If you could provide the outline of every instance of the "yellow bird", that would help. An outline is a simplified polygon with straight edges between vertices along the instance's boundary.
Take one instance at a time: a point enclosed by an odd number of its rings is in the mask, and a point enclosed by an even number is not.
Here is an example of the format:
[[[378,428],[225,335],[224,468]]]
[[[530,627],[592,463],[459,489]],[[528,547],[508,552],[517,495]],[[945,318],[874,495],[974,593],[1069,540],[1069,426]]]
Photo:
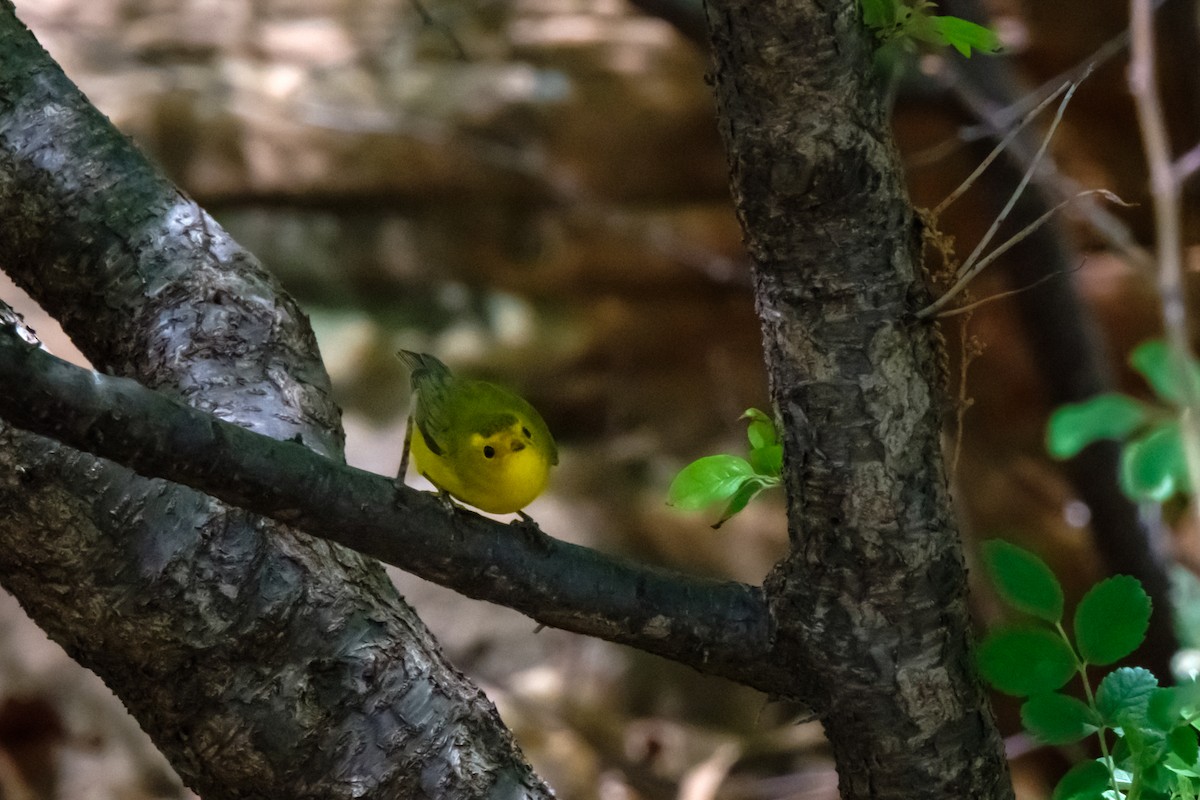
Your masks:
[[[417,471],[444,492],[465,503],[490,513],[518,513],[546,488],[551,467],[558,463],[557,447],[541,415],[526,401],[510,391],[489,382],[457,377],[440,361],[431,355],[402,350],[396,355],[409,367],[414,398],[412,421],[415,425],[409,449]]]

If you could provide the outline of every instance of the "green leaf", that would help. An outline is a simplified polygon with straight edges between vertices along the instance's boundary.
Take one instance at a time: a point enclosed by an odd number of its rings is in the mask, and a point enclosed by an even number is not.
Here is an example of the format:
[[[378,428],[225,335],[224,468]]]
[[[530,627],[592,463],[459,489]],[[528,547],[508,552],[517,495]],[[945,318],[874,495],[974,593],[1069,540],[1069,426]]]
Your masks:
[[[1134,349],[1130,357],[1130,364],[1141,373],[1159,398],[1176,406],[1180,405],[1183,394],[1183,387],[1175,372],[1167,343],[1160,338],[1144,342]],[[1189,374],[1193,381],[1200,381],[1200,368],[1192,361],[1189,365]]]
[[[1063,594],[1061,586],[1051,570],[1042,560],[1032,553],[1003,540],[989,540],[983,544],[983,555],[986,566],[1000,596],[1016,609],[1052,623],[1060,622],[1063,612]]]
[[[781,475],[783,451],[782,445],[776,444],[752,450],[750,454],[750,463],[759,475],[777,478]]]
[[[744,459],[731,455],[713,455],[696,460],[687,466],[676,476],[668,490],[668,504],[684,510],[696,510],[733,497],[739,490],[747,478],[754,476],[754,468]]]
[[[1150,671],[1139,667],[1123,667],[1109,673],[1101,682],[1096,693],[1096,708],[1105,724],[1114,727],[1120,727],[1127,721],[1137,724],[1144,724],[1150,699],[1158,685],[1157,680]]]
[[[750,501],[765,488],[778,482],[767,481],[759,477],[744,478],[725,509],[720,519],[710,527],[717,529],[733,516],[743,510]]]
[[[988,28],[967,20],[952,16],[934,16],[930,18],[930,23],[943,42],[953,47],[964,57],[970,57],[973,49],[986,53],[994,53],[999,51],[1001,46],[998,36]]]
[[[1020,713],[1022,724],[1034,736],[1043,743],[1054,745],[1066,744],[1079,741],[1100,728],[1100,719],[1093,709],[1076,698],[1057,693],[1034,695],[1021,706]]]
[[[1151,411],[1146,405],[1128,396],[1117,393],[1106,393],[1091,398],[1084,402],[1060,406],[1051,416],[1047,426],[1046,444],[1048,453],[1057,458],[1071,458],[1088,445],[1102,439],[1122,439],[1150,421]]]
[[[1081,655],[1088,663],[1098,665],[1110,664],[1132,653],[1143,641],[1151,615],[1151,601],[1138,580],[1130,576],[1118,575],[1101,581],[1085,594],[1076,609],[1074,623],[1075,642]]]
[[[1181,707],[1178,694],[1174,688],[1165,687],[1156,689],[1151,695],[1147,709],[1147,722],[1160,731],[1168,732],[1184,722],[1181,717]]]
[[[999,627],[990,632],[979,645],[977,656],[980,670],[985,679],[1001,691],[1016,696],[1026,696],[1055,691],[1063,686],[1076,671],[1073,653],[1059,635],[1044,627],[1027,625]]]
[[[1102,800],[1105,792],[1111,788],[1109,770],[1102,761],[1094,760],[1079,763],[1070,769],[1059,782],[1052,795],[1052,800]]]
[[[1133,499],[1157,502],[1163,502],[1188,486],[1189,479],[1180,426],[1177,421],[1155,425],[1150,431],[1128,443],[1122,451],[1120,467],[1120,480],[1123,491]]]
[[[1189,726],[1181,726],[1172,730],[1168,737],[1169,751],[1178,758],[1187,767],[1194,767],[1200,755],[1200,744],[1198,744],[1196,731]]]
[[[896,12],[895,7],[898,0],[860,0],[864,23],[868,28],[877,29],[889,27],[893,24]]]
[[[764,412],[756,408],[750,408],[745,411],[741,418],[749,420],[747,434],[752,449],[758,449],[778,444],[778,438],[773,419]]]

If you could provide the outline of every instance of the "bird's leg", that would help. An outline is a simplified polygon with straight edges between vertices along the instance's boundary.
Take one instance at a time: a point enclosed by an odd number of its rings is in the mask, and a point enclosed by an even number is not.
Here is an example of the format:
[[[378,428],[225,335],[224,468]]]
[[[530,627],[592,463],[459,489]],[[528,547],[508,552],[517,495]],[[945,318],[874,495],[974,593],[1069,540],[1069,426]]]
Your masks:
[[[449,492],[435,485],[438,491],[438,498],[447,510],[452,513],[465,508],[455,501],[452,495]],[[427,480],[429,476],[423,475]]]
[[[542,531],[536,521],[521,510],[517,510],[518,519],[511,521],[510,526],[516,528],[527,542],[542,552],[549,552],[552,539]]]
[[[398,488],[404,485],[410,453],[411,442],[413,427],[413,416],[411,413],[407,419],[406,428],[401,459],[395,482],[396,487]]]

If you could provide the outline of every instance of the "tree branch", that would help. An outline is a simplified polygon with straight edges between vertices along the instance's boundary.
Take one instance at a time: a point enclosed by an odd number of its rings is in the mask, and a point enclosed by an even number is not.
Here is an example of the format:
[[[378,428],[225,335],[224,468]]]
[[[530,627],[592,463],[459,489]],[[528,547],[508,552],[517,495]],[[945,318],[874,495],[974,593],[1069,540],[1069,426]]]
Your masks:
[[[0,415],[15,425],[127,466],[142,475],[183,483],[229,503],[353,549],[470,596],[517,609],[541,623],[626,644],[685,663],[701,671],[733,678],[775,695],[794,696],[795,673],[786,663],[763,669],[771,661],[768,617],[760,589],[742,584],[694,578],[636,564],[445,505],[433,495],[406,488],[397,490],[391,480],[331,461],[294,442],[280,442],[210,416],[127,380],[81,369],[25,343],[10,330],[0,333],[0,382],[14,389],[0,396]]]

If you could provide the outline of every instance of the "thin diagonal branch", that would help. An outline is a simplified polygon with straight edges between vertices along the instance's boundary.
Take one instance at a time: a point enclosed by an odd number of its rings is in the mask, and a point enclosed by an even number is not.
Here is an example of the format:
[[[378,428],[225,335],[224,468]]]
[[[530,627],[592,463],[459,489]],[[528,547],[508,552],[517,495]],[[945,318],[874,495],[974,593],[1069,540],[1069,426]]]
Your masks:
[[[0,383],[13,389],[0,394],[0,414],[13,424],[124,465],[143,475],[182,483],[233,504],[389,563],[472,597],[509,606],[544,624],[623,643],[688,664],[703,672],[733,677],[774,695],[794,695],[795,676],[788,665],[748,671],[747,664],[770,662],[770,624],[760,589],[738,583],[700,579],[640,565],[457,509],[451,511],[432,495],[394,486],[392,480],[329,460],[295,442],[276,440],[225,422],[131,382],[79,368],[23,343],[12,331],[0,332]]]

